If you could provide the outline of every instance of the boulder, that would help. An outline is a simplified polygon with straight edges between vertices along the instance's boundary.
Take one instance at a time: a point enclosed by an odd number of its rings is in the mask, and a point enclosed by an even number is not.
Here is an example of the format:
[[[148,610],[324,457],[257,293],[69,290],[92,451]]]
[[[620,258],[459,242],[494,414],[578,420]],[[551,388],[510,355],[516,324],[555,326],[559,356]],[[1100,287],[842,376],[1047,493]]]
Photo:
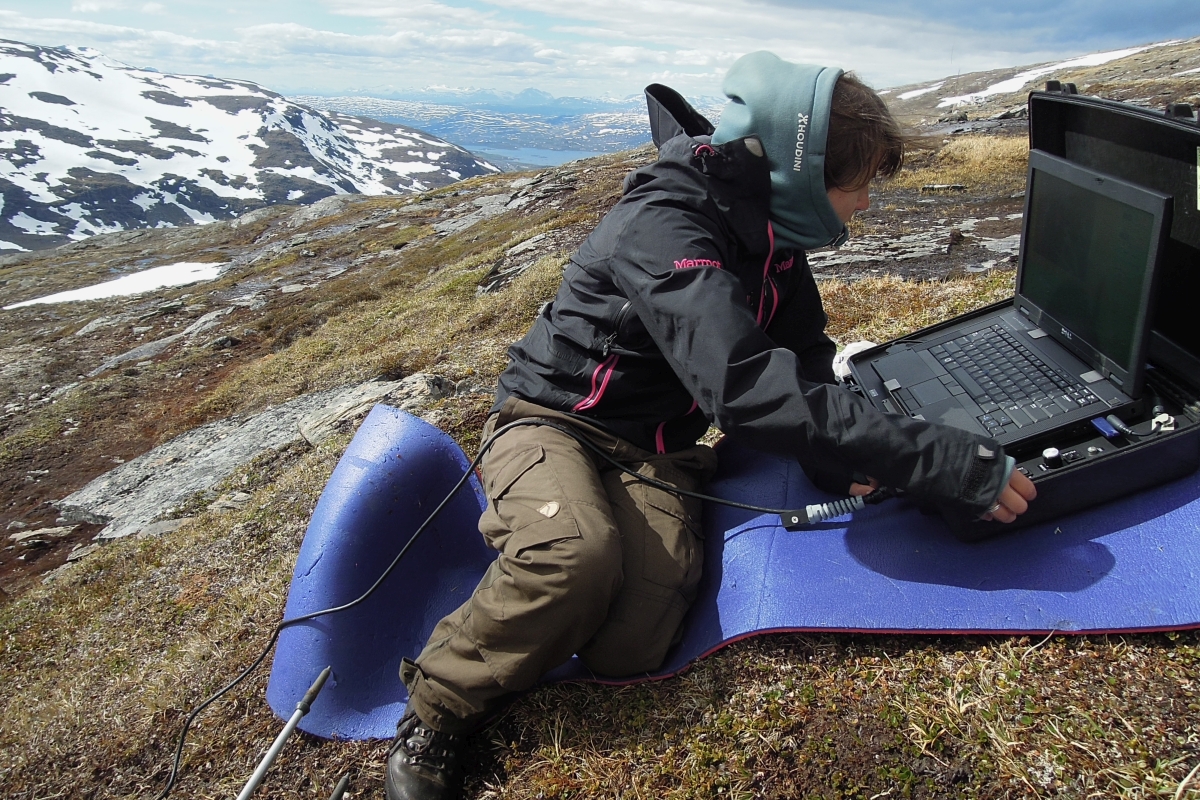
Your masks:
[[[285,222],[288,227],[297,228],[305,224],[343,211],[348,201],[346,195],[331,195],[312,204],[301,208],[290,215]]]

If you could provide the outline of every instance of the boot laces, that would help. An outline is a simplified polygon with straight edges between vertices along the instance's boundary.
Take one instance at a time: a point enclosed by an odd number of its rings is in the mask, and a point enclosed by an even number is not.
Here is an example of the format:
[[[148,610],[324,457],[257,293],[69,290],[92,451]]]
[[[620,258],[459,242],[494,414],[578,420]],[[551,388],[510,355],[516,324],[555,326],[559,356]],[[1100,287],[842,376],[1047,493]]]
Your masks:
[[[407,725],[402,723],[396,737],[389,751],[389,757],[398,750],[403,750],[406,760],[416,766],[426,766],[440,771],[453,772],[457,766],[461,736],[436,731],[413,716]]]

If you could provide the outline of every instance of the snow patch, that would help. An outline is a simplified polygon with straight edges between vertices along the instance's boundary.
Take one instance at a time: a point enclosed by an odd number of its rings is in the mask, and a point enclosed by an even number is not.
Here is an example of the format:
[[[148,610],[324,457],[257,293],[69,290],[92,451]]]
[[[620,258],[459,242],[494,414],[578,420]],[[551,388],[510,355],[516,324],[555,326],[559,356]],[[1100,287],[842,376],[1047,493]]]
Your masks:
[[[945,80],[935,84],[922,88],[905,92],[896,97],[900,100],[907,100],[922,96],[929,93],[936,91],[944,86]]]
[[[162,288],[179,286],[216,279],[225,263],[207,263],[182,262],[174,264],[156,267],[102,283],[5,306],[3,311],[38,304],[48,304],[92,300],[141,294]]]
[[[35,219],[24,212],[20,212],[12,217],[10,221],[12,225],[23,230],[29,234],[43,234],[55,232],[55,223]]]
[[[158,203],[158,199],[148,192],[144,192],[132,198],[131,202],[140,207],[145,211],[147,211]]]
[[[1158,44],[1091,54],[1055,64],[1039,67],[1020,73],[1013,77],[991,85],[981,91],[942,99],[938,104],[939,108],[954,105],[978,103],[993,95],[1018,92],[1030,82],[1040,77],[1059,70],[1086,67],[1098,66],[1151,49],[1177,42],[1166,42]]]

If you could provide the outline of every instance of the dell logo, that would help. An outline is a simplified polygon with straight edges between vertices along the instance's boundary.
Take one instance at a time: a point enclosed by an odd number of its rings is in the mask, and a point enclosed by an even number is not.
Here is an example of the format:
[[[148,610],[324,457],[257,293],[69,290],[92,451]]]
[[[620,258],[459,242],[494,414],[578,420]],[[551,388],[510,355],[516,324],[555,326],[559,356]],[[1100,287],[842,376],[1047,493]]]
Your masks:
[[[1067,339],[1072,340],[1073,336],[1072,332],[1062,326],[1061,332]]]

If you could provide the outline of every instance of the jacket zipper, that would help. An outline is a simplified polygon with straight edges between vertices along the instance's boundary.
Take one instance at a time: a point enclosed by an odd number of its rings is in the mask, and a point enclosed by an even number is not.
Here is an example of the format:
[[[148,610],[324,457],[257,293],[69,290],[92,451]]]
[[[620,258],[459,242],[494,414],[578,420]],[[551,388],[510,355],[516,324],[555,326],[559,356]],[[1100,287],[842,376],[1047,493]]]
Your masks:
[[[632,308],[631,301],[626,300],[616,316],[612,333],[603,340],[601,353],[606,358],[610,353],[611,348],[618,336],[622,325]]]

